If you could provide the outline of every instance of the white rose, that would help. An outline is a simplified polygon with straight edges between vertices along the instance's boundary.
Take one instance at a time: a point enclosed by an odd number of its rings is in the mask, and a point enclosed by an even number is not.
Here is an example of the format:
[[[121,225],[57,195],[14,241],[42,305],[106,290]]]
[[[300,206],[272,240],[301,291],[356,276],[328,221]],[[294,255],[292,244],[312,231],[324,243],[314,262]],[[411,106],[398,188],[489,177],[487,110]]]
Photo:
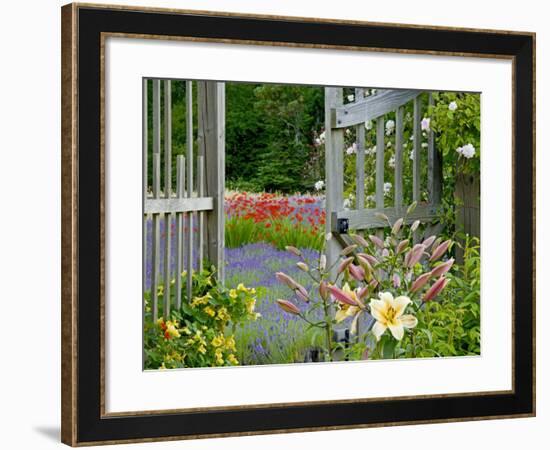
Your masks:
[[[461,152],[464,157],[468,159],[472,158],[476,153],[476,151],[473,145],[469,143],[462,147],[462,151]]]
[[[421,129],[424,131],[429,131],[430,129],[430,118],[423,118],[421,122]]]
[[[385,125],[386,135],[388,135],[392,134],[395,128],[395,122],[392,120],[388,120]]]

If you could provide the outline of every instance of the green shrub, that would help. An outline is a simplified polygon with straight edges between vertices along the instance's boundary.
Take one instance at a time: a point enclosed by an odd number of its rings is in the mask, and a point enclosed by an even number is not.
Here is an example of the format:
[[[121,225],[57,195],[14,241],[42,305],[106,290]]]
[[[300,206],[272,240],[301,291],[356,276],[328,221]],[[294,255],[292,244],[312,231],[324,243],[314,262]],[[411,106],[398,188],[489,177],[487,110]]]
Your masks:
[[[235,288],[229,289],[218,283],[211,270],[205,270],[201,273],[195,272],[193,276],[193,295],[190,302],[183,298],[181,310],[172,310],[168,318],[161,317],[156,323],[153,322],[149,302],[150,293],[146,293],[144,337],[145,369],[193,367],[207,367],[240,364],[235,355],[236,345],[234,334],[236,325],[257,319],[259,314],[255,312],[256,294],[255,289],[246,287],[241,283]],[[164,296],[164,287],[158,286],[159,306]],[[185,272],[182,276],[183,289],[185,293]]]

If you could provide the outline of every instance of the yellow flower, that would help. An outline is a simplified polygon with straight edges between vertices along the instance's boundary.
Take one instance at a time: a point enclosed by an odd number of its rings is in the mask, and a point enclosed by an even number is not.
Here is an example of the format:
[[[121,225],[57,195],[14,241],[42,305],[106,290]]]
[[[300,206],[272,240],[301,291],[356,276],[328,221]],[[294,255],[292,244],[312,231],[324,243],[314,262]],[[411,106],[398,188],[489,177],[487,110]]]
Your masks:
[[[215,350],[216,364],[221,365],[225,364],[224,363],[222,350],[219,348]]]
[[[387,328],[388,328],[395,339],[399,341],[403,338],[404,332],[404,328],[414,328],[418,322],[415,316],[409,314],[403,315],[406,308],[411,302],[410,298],[405,296],[399,296],[394,299],[390,292],[381,292],[379,295],[380,300],[371,299],[370,306],[371,315],[377,320],[372,329],[378,341]]]
[[[211,297],[210,293],[208,293],[201,297],[196,297],[192,300],[191,305],[191,306],[195,307],[196,306],[207,304],[212,297]]]
[[[226,308],[224,307],[223,307],[218,310],[218,319],[222,321],[226,321],[230,319],[231,318]]]
[[[162,285],[160,285],[159,287],[158,285],[157,291],[157,295],[159,296],[163,295],[164,291],[164,289]]]
[[[235,355],[231,353],[227,357],[228,362],[234,365],[238,365],[239,363],[239,362],[235,356]]]
[[[233,336],[229,336],[231,337],[226,338],[225,343],[225,348],[228,350],[236,351],[236,349],[235,344],[236,346],[235,340]]]
[[[250,315],[251,314],[254,312],[256,302],[256,298],[252,297],[248,299],[247,300],[246,305],[247,311]]]
[[[205,354],[206,352],[206,347],[204,345],[200,345],[198,349],[198,350],[201,354]]]
[[[230,298],[234,299],[237,298],[238,295],[236,290],[235,289],[231,289],[229,293]]]
[[[213,317],[217,314],[216,313],[210,306],[208,306],[203,309],[204,312],[212,317]]]
[[[243,283],[239,283],[237,287],[237,290],[244,292],[247,292],[247,288],[245,287]]]
[[[166,333],[168,333],[171,337],[175,337],[179,338],[181,336],[178,330],[177,331],[178,322],[167,321],[166,324]]]
[[[159,368],[159,370],[165,370],[167,369],[164,362],[163,362]]]
[[[221,336],[217,336],[212,339],[212,345],[215,347],[219,347],[223,345],[224,343],[224,339],[223,335],[219,335]]]
[[[181,329],[182,332],[187,335],[191,335],[192,333],[189,329],[188,327],[183,327],[185,328]]]

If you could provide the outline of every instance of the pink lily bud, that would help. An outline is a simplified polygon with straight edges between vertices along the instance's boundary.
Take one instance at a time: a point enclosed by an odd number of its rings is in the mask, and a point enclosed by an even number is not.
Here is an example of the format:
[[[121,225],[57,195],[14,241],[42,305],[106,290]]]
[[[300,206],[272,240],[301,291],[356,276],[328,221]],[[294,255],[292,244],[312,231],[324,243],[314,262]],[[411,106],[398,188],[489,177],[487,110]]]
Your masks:
[[[297,256],[301,256],[302,254],[296,247],[292,246],[286,246],[285,249],[286,250],[292,253]]]
[[[373,270],[368,260],[362,256],[358,255],[356,257],[360,265],[365,272],[365,280],[369,281],[371,279]]]
[[[433,235],[423,240],[422,244],[425,245],[426,248],[430,247],[433,243],[435,241],[436,237],[437,236]]]
[[[450,280],[442,276],[431,286],[425,294],[423,298],[423,301],[427,302],[435,298],[446,286],[449,282]]]
[[[399,242],[396,249],[396,253],[399,254],[403,252],[407,247],[409,243],[409,241],[410,240],[406,239]]]
[[[450,258],[449,260],[441,264],[434,268],[431,272],[432,277],[438,277],[443,275],[448,272],[454,263],[454,258]]]
[[[398,218],[393,225],[391,232],[392,234],[396,235],[399,231],[400,230],[403,223],[403,218]]]
[[[325,281],[321,281],[319,287],[319,291],[321,296],[323,300],[326,300],[328,297],[329,292],[328,289],[328,285]]]
[[[370,264],[372,268],[373,267],[379,264],[379,261],[373,256],[369,254],[365,253],[359,253],[358,256],[360,256],[367,260]]]
[[[421,289],[428,281],[431,277],[432,276],[431,272],[429,272],[421,275],[414,281],[410,289],[410,292],[413,293]]]
[[[412,213],[416,208],[417,204],[417,201],[415,201],[408,207],[407,211],[407,215]]]
[[[303,301],[307,303],[308,301],[309,303],[309,298],[304,292],[300,290],[296,290],[295,292],[298,298]]]
[[[298,293],[298,292],[300,293],[300,297],[305,299],[305,301],[309,301],[309,296],[307,291],[303,286],[298,283],[296,283],[296,287],[295,292]]]
[[[372,268],[369,262],[365,257],[360,254],[359,253],[356,257],[361,266],[368,268],[370,271]]]
[[[343,260],[338,267],[338,274],[342,273],[351,263],[354,259],[354,257],[352,256]]]
[[[309,268],[307,264],[303,262],[300,262],[296,263],[297,267],[301,270],[305,272],[308,272],[309,270]]]
[[[423,255],[425,249],[424,245],[420,244],[416,244],[407,254],[408,258],[406,256],[406,266],[410,268],[411,268],[416,264],[419,262]]]
[[[389,250],[385,248],[382,251],[381,255],[384,259],[385,258],[389,256]]]
[[[354,265],[356,264],[350,263],[348,267],[349,272],[352,277],[358,281],[362,281],[365,279],[366,275],[365,269],[359,265]]]
[[[439,245],[432,253],[431,257],[429,259],[430,261],[434,261],[440,258],[448,249],[452,241],[451,240],[447,240]]]
[[[374,290],[378,285],[379,284],[377,280],[373,278],[369,283],[368,285],[371,290]]]
[[[414,222],[413,223],[410,228],[412,232],[416,231],[416,230],[419,226],[421,221],[417,220]]]
[[[340,254],[342,256],[347,256],[357,248],[357,246],[356,244],[352,244],[343,249]]]
[[[393,287],[396,288],[400,287],[401,283],[401,280],[398,274],[393,274],[392,280],[393,284]]]
[[[438,247],[442,240],[442,238],[437,238],[432,245],[431,250],[432,251],[436,248]]]
[[[363,236],[359,235],[353,235],[352,238],[356,244],[363,247],[367,247],[368,246],[368,242],[365,240]]]
[[[345,292],[340,289],[336,286],[332,285],[329,285],[328,288],[329,291],[336,300],[342,303],[352,306],[358,306],[358,304],[355,300],[355,299],[350,296]]]
[[[297,306],[296,306],[292,303],[286,300],[282,299],[277,299],[276,301],[281,308],[285,311],[292,314],[299,315],[300,311]]]
[[[369,289],[367,288],[369,287],[365,286],[358,291],[357,295],[360,300],[363,300],[368,294]]]
[[[369,238],[374,245],[381,249],[385,248],[384,247],[384,244],[382,240],[378,237],[374,235],[369,235]]]
[[[289,276],[282,272],[277,272],[275,275],[278,281],[279,281],[287,285],[290,289],[295,290],[297,287],[297,283]]]
[[[388,216],[383,213],[379,212],[377,212],[373,215],[378,218],[382,220],[384,220],[389,223],[389,219]]]

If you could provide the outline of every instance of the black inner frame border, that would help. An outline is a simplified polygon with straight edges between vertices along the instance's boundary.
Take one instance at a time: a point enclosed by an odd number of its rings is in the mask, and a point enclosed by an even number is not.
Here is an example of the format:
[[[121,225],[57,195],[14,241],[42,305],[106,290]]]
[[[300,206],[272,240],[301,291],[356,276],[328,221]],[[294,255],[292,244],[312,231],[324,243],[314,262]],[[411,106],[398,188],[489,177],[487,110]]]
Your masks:
[[[534,415],[533,282],[534,273],[533,250],[533,222],[534,188],[532,180],[534,164],[533,114],[534,108],[534,35],[385,25],[315,22],[304,19],[285,20],[281,18],[218,16],[201,13],[168,13],[138,10],[125,10],[77,6],[78,102],[78,233],[77,240],[78,256],[77,319],[78,347],[77,370],[77,442],[90,442],[165,439],[175,437],[264,433],[268,432],[420,422],[456,420],[510,416]],[[228,39],[316,45],[365,47],[383,49],[402,49],[418,52],[456,52],[483,55],[500,55],[513,57],[515,81],[514,139],[515,143],[513,192],[515,233],[514,250],[514,283],[513,287],[515,315],[514,334],[514,393],[448,397],[305,405],[258,407],[229,410],[101,417],[100,309],[100,147],[100,93],[101,81],[100,56],[102,32],[218,39]]]

